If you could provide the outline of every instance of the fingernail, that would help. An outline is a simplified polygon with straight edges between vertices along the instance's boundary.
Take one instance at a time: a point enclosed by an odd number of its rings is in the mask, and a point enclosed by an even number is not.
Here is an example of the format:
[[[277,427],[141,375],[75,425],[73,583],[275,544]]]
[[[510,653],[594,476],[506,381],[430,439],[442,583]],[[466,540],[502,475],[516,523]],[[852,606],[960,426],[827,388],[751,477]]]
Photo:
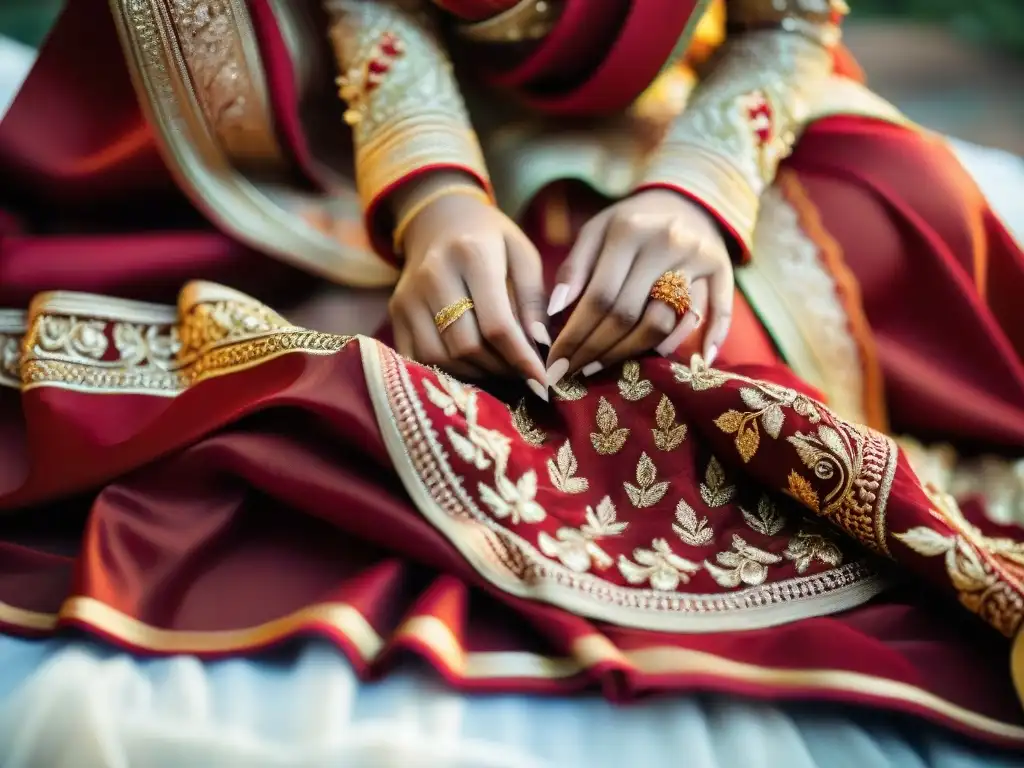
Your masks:
[[[678,345],[673,337],[669,337],[656,347],[656,350],[658,354],[664,357],[668,357],[673,354],[678,347]]]
[[[538,321],[534,321],[530,326],[531,335],[536,342],[549,347],[552,343],[547,329],[544,324]]]
[[[527,387],[538,397],[546,402],[550,401],[547,388],[537,381],[533,379],[527,379]]]
[[[563,358],[558,360],[549,367],[547,371],[547,381],[549,386],[553,386],[561,380],[568,370],[569,366],[569,359]]]
[[[552,316],[564,310],[566,306],[569,290],[569,284],[557,284],[552,292],[547,311],[548,315]]]
[[[675,353],[683,342],[687,339],[697,326],[696,317],[692,315],[686,317],[682,323],[659,345],[655,349],[662,357],[670,357]]]
[[[581,372],[584,377],[589,377],[597,373],[604,368],[603,364],[597,361],[595,361],[588,364],[581,369]]]
[[[718,346],[713,344],[707,349],[706,363],[709,367],[713,363],[718,353]]]

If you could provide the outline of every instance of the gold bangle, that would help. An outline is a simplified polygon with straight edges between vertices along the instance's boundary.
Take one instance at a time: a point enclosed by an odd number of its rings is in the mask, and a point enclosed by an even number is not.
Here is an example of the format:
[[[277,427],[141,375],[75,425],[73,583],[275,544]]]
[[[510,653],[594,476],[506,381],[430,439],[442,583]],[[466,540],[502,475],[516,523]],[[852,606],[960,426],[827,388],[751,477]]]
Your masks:
[[[427,194],[404,211],[393,231],[393,247],[396,254],[402,252],[402,243],[406,231],[416,216],[433,203],[446,196],[459,194],[477,197],[488,205],[492,203],[490,196],[480,187],[464,183],[452,183],[440,187]]]

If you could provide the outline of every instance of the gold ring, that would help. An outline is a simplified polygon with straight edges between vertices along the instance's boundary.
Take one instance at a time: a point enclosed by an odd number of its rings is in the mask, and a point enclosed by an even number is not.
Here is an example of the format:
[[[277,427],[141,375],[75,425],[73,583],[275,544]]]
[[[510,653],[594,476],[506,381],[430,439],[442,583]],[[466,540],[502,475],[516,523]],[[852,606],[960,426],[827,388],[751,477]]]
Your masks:
[[[684,315],[689,309],[691,305],[691,298],[689,290],[689,282],[683,273],[675,271],[669,271],[662,274],[653,284],[650,294],[651,299],[662,301],[674,310],[678,316]]]
[[[464,297],[440,309],[434,317],[434,321],[439,333],[442,333],[465,314],[469,310],[473,309],[474,303],[472,299],[468,297]]]

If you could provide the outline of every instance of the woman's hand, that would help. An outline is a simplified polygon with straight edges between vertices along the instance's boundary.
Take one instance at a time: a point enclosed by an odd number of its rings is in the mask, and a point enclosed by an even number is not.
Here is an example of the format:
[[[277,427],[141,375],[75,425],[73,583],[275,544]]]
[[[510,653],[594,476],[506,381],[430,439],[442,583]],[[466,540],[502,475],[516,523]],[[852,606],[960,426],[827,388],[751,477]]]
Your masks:
[[[730,254],[713,218],[702,208],[676,192],[650,189],[615,204],[584,225],[572,251],[561,268],[548,311],[555,315],[583,295],[551,349],[548,359],[548,383],[579,370],[588,376],[616,362],[655,349],[665,356],[672,352],[708,317],[703,353],[711,362],[728,334],[732,311],[734,279]],[[661,275],[669,271],[680,271],[690,282],[691,307],[681,318],[666,303],[649,299],[652,287]]]
[[[467,378],[518,373],[527,379],[532,390],[546,399],[544,363],[523,329],[527,326],[538,341],[547,341],[543,299],[543,279],[540,255],[519,228],[499,210],[474,195],[453,193],[442,195],[418,212],[404,230],[402,246],[406,262],[389,306],[398,352],[408,357]],[[398,204],[406,210],[447,186],[472,183],[460,176],[430,174]],[[435,325],[435,314],[466,296],[475,305],[441,333]]]

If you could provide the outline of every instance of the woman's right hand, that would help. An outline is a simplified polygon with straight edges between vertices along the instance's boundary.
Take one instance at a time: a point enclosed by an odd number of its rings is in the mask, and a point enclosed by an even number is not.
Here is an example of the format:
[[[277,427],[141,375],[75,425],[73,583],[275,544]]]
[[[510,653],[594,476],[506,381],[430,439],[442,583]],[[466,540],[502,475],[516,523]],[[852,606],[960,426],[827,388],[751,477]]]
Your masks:
[[[454,193],[443,195],[418,212],[404,230],[402,245],[405,264],[389,305],[397,350],[406,357],[447,370],[460,377],[479,378],[489,375],[522,375],[535,393],[547,400],[544,363],[524,329],[529,328],[534,339],[548,344],[541,261],[538,252],[518,226],[496,208],[474,195]],[[406,210],[445,185],[471,183],[460,176],[431,174],[400,199],[397,211]],[[438,311],[468,296],[475,305],[441,333],[433,320]]]

